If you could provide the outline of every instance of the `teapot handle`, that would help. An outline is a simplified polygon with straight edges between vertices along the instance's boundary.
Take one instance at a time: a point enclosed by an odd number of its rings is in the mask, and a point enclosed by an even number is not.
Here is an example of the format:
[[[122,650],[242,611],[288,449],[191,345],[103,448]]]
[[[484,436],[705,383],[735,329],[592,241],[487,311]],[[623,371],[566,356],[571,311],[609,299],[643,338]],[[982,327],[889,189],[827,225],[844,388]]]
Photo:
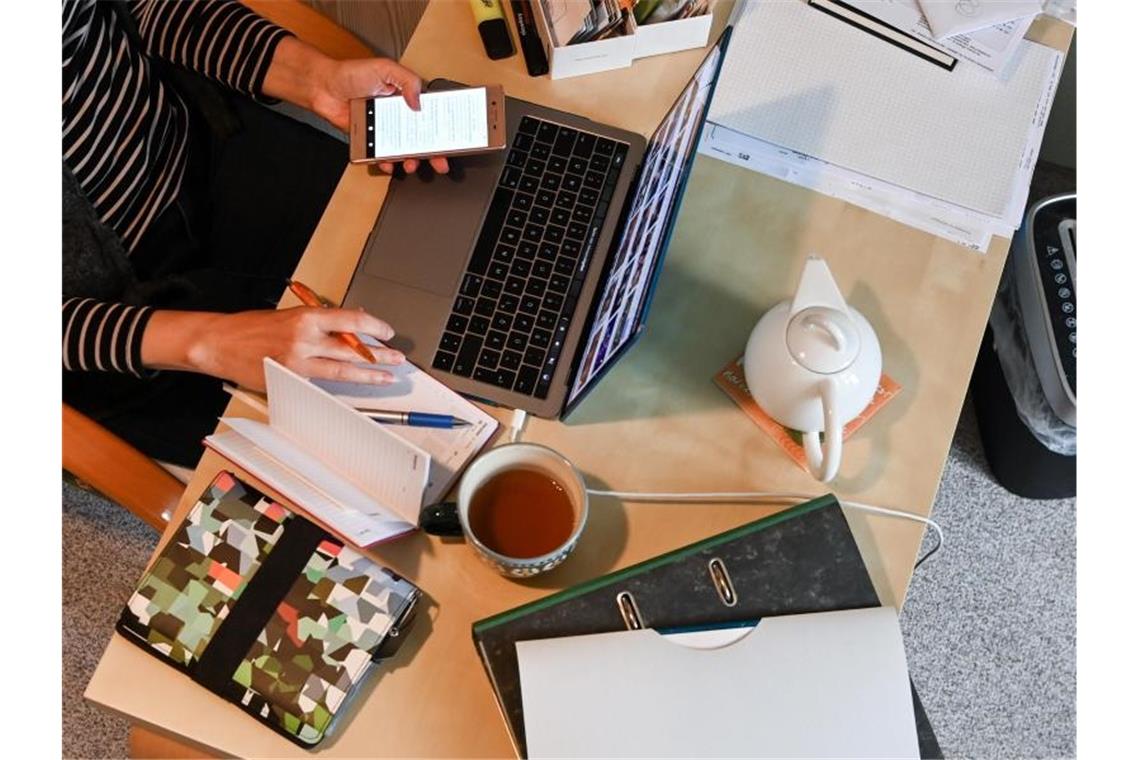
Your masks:
[[[837,402],[838,389],[837,382],[832,378],[828,378],[821,383],[821,401],[824,413],[824,445],[821,451],[820,433],[817,431],[803,432],[803,442],[808,465],[812,475],[822,482],[829,482],[836,477],[841,459],[843,436],[843,427],[839,419]]]

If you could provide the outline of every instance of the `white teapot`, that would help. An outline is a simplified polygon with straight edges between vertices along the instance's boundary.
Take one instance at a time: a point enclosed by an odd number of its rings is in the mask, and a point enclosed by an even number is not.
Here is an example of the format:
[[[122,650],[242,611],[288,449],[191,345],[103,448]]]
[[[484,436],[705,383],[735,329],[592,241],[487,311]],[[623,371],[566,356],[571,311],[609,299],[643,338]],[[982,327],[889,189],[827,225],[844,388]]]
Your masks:
[[[846,304],[824,260],[814,255],[807,259],[794,299],[782,302],[763,315],[750,336],[744,356],[744,372],[749,390],[760,407],[779,424],[803,432],[803,443],[811,474],[825,483],[836,477],[841,459],[843,425],[858,416],[872,400],[880,381],[882,362],[880,344],[870,323],[857,311]],[[821,450],[820,431],[825,435]]]

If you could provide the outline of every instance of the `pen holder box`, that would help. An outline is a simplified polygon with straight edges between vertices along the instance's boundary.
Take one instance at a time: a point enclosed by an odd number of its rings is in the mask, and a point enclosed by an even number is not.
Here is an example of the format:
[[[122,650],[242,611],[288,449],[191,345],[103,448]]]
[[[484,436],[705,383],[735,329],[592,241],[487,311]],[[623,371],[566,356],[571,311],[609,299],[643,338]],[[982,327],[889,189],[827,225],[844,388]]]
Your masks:
[[[536,25],[550,64],[550,78],[561,79],[629,67],[634,59],[706,46],[710,35],[713,18],[711,10],[700,16],[639,26],[631,15],[627,16],[624,34],[608,39],[563,46],[555,45],[550,23],[541,0],[531,0]]]

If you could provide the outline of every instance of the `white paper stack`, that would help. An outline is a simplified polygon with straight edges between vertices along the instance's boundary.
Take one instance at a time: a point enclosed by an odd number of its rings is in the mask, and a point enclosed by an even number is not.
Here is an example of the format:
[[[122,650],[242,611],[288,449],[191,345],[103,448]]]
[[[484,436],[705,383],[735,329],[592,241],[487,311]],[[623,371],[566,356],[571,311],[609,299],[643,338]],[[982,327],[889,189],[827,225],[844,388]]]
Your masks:
[[[950,70],[800,1],[740,2],[734,12],[733,35],[700,147],[705,154],[833,196],[983,253],[994,235],[1010,236],[1020,224],[1046,121],[1063,65],[1062,53],[1022,39],[1002,78],[981,66],[961,61]]]

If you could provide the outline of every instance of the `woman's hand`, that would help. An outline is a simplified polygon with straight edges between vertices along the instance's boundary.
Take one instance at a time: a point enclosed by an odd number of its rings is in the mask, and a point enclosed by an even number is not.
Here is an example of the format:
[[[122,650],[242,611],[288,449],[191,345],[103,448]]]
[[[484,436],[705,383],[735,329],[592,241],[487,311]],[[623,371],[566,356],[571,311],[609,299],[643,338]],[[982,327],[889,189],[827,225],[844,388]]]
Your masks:
[[[372,336],[382,341],[390,339],[394,333],[391,327],[380,319],[358,310],[298,307],[281,310],[250,311],[231,314],[167,311],[156,311],[147,325],[141,349],[143,363],[150,368],[188,370],[216,376],[256,390],[265,390],[263,358],[267,356],[305,377],[379,385],[393,383],[393,374],[374,366],[357,366],[360,360],[355,352],[333,333],[349,332]],[[380,365],[397,365],[404,361],[403,354],[393,349],[371,348]]]
[[[399,92],[412,110],[419,110],[422,82],[414,72],[389,59],[378,58],[338,61],[330,58],[305,43],[291,37],[282,40],[277,47],[262,88],[265,94],[287,100],[310,110],[346,132],[349,128],[349,101],[355,98],[386,96]],[[449,169],[446,157],[433,157],[428,160],[437,173],[446,173]],[[408,173],[417,171],[419,159],[407,159],[402,163]],[[379,164],[383,171],[390,173],[394,167],[389,161]]]

